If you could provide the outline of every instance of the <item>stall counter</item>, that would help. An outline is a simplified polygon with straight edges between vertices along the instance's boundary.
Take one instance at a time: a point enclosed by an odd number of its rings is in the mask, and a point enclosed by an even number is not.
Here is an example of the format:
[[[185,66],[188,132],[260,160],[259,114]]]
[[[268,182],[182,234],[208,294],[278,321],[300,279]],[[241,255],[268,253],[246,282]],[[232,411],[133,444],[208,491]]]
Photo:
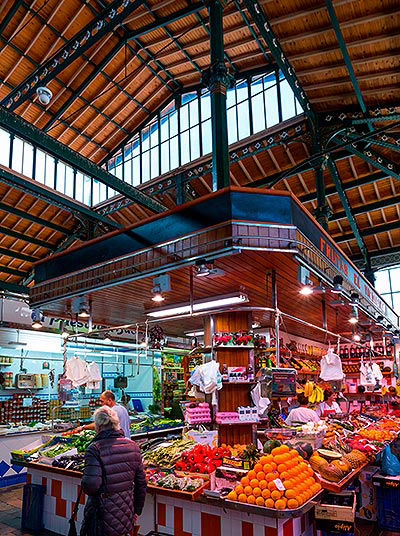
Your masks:
[[[26,482],[26,468],[10,462],[10,452],[13,450],[21,450],[27,448],[28,445],[32,447],[38,446],[43,443],[42,437],[44,433],[43,431],[37,431],[33,432],[23,432],[0,435],[0,488],[22,483]]]
[[[316,536],[313,518],[314,505],[310,503],[308,512],[303,510],[301,516],[287,519],[269,517],[262,512],[254,514],[238,509],[236,504],[202,497],[196,500],[176,498],[173,491],[163,489],[160,493],[153,487],[149,487],[143,511],[138,521],[139,535],[144,536],[153,531],[159,531],[164,534],[183,536],[244,536],[250,534],[257,536],[287,536],[293,534],[297,536]],[[32,462],[21,462],[27,469],[27,482],[42,485],[46,488],[44,503],[44,528],[59,534],[68,534],[69,520],[79,492],[81,473]],[[86,498],[83,494],[77,518],[77,529],[79,533],[83,517],[83,511]]]

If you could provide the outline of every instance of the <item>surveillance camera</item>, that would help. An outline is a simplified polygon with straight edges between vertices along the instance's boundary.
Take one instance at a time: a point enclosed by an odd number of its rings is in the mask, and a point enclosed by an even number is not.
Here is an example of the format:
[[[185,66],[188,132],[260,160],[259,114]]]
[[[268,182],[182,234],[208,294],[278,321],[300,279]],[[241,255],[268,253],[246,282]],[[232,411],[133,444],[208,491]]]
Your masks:
[[[44,87],[39,87],[36,92],[38,96],[39,100],[42,105],[48,105],[53,95],[51,91],[48,88]]]

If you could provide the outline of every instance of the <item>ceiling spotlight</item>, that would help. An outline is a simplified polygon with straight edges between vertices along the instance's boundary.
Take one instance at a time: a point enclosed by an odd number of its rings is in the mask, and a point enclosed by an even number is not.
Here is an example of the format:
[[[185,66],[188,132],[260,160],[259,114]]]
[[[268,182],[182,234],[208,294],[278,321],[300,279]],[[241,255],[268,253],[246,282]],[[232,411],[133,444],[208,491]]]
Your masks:
[[[146,346],[147,348],[147,342],[145,337],[144,337],[141,339],[140,346],[145,348]]]
[[[343,277],[339,275],[336,275],[333,280],[333,285],[332,292],[335,293],[339,294],[341,293],[343,289],[342,290],[343,281]]]
[[[44,317],[40,310],[36,308],[32,310],[31,316],[32,322],[32,328],[38,330],[36,329],[41,329],[43,325],[42,322],[44,321]]]
[[[226,273],[221,269],[214,267],[212,262],[208,262],[204,259],[200,259],[196,261],[196,274],[195,272],[196,277],[218,276],[222,276]]]
[[[252,329],[257,329],[261,327],[261,323],[258,321],[254,321],[252,324]]]
[[[354,333],[353,337],[352,337],[354,341],[359,342],[361,341],[361,337],[358,333]]]
[[[78,316],[82,318],[89,318],[90,316],[90,307],[88,299],[86,296],[83,296],[79,307]]]
[[[109,333],[105,333],[104,342],[110,343],[112,342],[110,337]]]
[[[165,300],[165,298],[162,294],[160,285],[155,285],[151,290],[152,293],[154,293],[154,296],[151,298],[153,302],[159,303]]]
[[[348,320],[350,322],[348,323],[354,324],[358,323],[358,309],[355,307],[354,308],[353,306],[352,311],[350,315]]]
[[[382,315],[378,315],[376,319],[376,322],[377,326],[382,326],[383,328],[384,324],[384,317]]]
[[[302,287],[299,292],[302,295],[307,296],[313,294],[313,286],[311,280],[310,282]]]
[[[50,102],[51,99],[53,95],[50,89],[49,89],[45,87],[38,87],[36,91],[37,95],[38,95],[39,101],[42,105],[47,106]]]
[[[359,303],[359,294],[357,293],[351,293],[351,296],[349,304],[352,306],[357,306]]]

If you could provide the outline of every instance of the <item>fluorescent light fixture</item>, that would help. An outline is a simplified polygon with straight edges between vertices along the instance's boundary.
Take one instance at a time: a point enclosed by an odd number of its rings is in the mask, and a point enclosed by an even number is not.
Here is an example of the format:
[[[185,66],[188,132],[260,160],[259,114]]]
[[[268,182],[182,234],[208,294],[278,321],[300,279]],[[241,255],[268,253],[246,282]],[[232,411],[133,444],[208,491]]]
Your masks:
[[[342,276],[338,275],[336,275],[333,280],[333,287],[331,291],[334,293],[340,294],[342,292],[343,278]]]
[[[203,336],[204,334],[204,330],[201,330],[197,331],[187,332],[184,334],[188,337],[196,337]]]
[[[244,294],[239,292],[228,295],[212,297],[207,300],[196,301],[193,305],[193,312],[206,311],[204,310],[223,307],[248,302],[248,297]],[[190,304],[180,304],[172,307],[146,312],[147,315],[154,318],[161,318],[178,315],[186,314],[190,313]]]

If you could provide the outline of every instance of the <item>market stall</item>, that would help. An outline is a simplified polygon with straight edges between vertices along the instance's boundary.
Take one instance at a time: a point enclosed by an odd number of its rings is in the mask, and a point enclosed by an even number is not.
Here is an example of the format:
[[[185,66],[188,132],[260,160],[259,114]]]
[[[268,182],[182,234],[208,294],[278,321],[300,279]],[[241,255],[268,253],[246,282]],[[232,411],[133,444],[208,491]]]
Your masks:
[[[181,406],[186,424],[178,439],[138,436],[147,471],[150,492],[141,521],[140,535],[159,528],[168,533],[201,535],[218,526],[222,534],[237,533],[235,520],[241,523],[245,535],[249,524],[285,534],[294,529],[296,535],[314,531],[311,512],[323,489],[337,492],[348,488],[376,462],[377,455],[398,436],[399,423],[395,414],[398,317],[339,248],[295,198],[288,193],[229,188],[102,238],[102,257],[98,256],[98,240],[61,255],[56,255],[37,266],[31,300],[46,313],[62,316],[71,304],[71,295],[86,293],[91,315],[100,323],[126,326],[127,318],[147,334],[153,327],[158,345],[170,335],[179,336],[203,330],[205,339],[188,349],[184,360],[168,355],[160,364],[161,391],[157,398],[164,407]],[[316,417],[299,424],[287,418],[303,395],[304,407]],[[155,306],[152,296],[161,289],[159,274],[168,277],[159,305]],[[28,467],[38,482],[42,476],[32,459]],[[65,517],[69,515],[65,497],[57,496]],[[330,406],[331,392],[338,397],[337,406]],[[99,328],[93,334],[99,336],[105,332]],[[375,424],[378,417],[385,427]]]

